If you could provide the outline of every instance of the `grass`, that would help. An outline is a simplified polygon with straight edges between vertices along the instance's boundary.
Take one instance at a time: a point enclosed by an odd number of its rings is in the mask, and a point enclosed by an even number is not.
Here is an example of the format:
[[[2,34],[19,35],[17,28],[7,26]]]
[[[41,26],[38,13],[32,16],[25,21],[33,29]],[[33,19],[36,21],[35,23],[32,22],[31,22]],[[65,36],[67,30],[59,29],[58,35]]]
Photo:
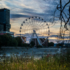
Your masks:
[[[68,53],[65,55],[56,55],[54,56],[50,55],[43,57],[43,58],[38,60],[34,60],[33,57],[31,59],[27,58],[22,58],[22,56],[19,58],[17,55],[16,57],[13,55],[11,55],[11,58],[7,58],[2,62],[0,62],[0,70],[70,70],[70,54]],[[4,57],[5,59],[5,56]]]

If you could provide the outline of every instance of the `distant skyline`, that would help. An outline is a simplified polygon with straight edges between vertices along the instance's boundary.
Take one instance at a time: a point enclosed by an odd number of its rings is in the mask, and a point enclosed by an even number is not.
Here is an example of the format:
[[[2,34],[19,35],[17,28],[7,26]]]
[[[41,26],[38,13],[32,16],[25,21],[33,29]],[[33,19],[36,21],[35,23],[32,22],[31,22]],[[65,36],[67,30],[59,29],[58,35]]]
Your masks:
[[[46,21],[51,24],[52,24],[49,20],[53,18],[54,11],[57,5],[58,3],[59,5],[59,0],[0,0],[0,8],[6,8],[10,9],[10,21],[11,27],[10,31],[14,32],[15,34],[19,34],[19,29],[22,22],[27,18],[33,16],[37,16],[41,17]],[[54,35],[55,38],[55,35],[59,34],[60,22],[58,19],[55,21],[58,21],[54,26],[50,28],[51,35]],[[70,0],[62,0],[63,4],[63,5],[68,1]],[[57,10],[56,15],[59,15],[59,11],[58,12]],[[65,11],[68,12],[66,10],[69,10],[66,8],[66,9]]]

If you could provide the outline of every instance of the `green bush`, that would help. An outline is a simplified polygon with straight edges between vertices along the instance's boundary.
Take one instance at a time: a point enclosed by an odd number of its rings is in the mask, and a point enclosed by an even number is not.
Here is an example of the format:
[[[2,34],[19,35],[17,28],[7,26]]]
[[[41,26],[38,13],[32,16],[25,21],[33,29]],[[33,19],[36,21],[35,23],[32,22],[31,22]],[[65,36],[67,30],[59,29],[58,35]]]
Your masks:
[[[22,47],[29,47],[30,45],[26,43],[24,43],[23,42]]]
[[[31,40],[30,45],[31,48],[34,47],[35,43],[32,41]]]
[[[37,48],[42,48],[42,46],[40,45],[38,45]]]
[[[22,41],[20,37],[15,37],[16,42],[17,40],[18,46],[22,46],[23,42],[22,44]]]
[[[0,46],[17,46],[18,45],[17,42],[14,37],[13,37],[9,34],[3,34],[5,35],[0,35]]]
[[[49,46],[54,46],[54,43],[53,42],[49,42],[48,45]]]
[[[63,43],[58,43],[57,46],[63,46]]]

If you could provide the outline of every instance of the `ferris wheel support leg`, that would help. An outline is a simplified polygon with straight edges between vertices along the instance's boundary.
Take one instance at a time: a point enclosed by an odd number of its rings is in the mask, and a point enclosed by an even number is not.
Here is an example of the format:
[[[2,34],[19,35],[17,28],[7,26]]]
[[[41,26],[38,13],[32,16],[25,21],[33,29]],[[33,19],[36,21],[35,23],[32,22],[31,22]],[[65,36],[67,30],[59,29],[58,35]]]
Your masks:
[[[24,42],[25,44],[25,42],[22,37],[21,35],[21,39],[23,43]]]
[[[35,32],[37,39],[37,40],[40,46],[41,45],[43,47],[36,33]]]
[[[34,36],[34,33],[32,33],[29,43],[32,41],[32,37]]]
[[[40,46],[41,45],[43,47],[35,31],[34,33],[32,33],[29,43],[31,42],[34,35],[36,35],[37,40]]]

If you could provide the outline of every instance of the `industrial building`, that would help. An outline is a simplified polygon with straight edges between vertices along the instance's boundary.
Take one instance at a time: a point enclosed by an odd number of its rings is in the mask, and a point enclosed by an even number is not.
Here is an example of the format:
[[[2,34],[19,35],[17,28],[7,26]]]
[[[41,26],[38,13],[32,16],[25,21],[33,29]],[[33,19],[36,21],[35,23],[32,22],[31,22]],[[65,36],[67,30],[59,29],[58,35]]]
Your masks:
[[[4,9],[0,9],[0,31],[10,31],[11,26],[10,23],[10,10],[9,9],[3,8]]]

